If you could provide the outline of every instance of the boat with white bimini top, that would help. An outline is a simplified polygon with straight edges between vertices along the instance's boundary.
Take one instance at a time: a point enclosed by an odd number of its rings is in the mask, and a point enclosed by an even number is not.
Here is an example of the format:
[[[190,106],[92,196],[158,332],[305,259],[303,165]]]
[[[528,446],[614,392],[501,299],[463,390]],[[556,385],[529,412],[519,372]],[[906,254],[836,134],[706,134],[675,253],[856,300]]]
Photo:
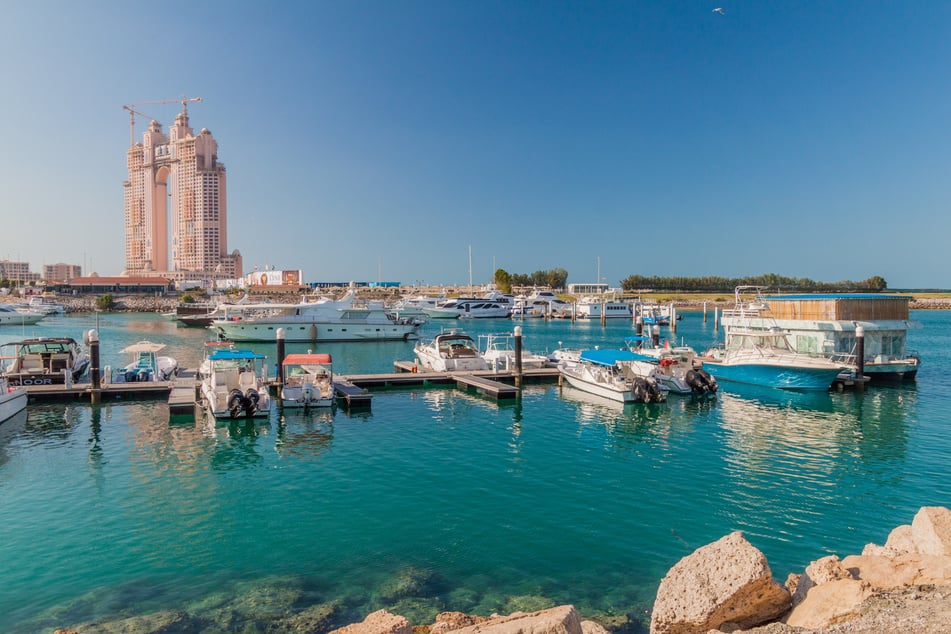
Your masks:
[[[1,423],[15,416],[26,408],[28,399],[26,389],[21,386],[11,386],[5,376],[0,375],[0,423]]]
[[[656,344],[651,337],[644,335],[636,335],[624,338],[625,344],[630,351],[656,360],[657,366],[654,377],[662,388],[677,394],[690,394],[698,396],[714,396],[719,387],[714,377],[704,370],[699,356],[692,347],[683,345],[671,347],[667,342],[662,346]]]
[[[158,352],[166,348],[165,344],[142,340],[121,350],[119,354],[126,354],[131,355],[132,359],[128,364],[121,368],[116,369],[112,380],[117,383],[130,382],[153,382],[170,381],[177,375],[179,367],[176,359],[169,356],[157,356]]]
[[[358,301],[352,288],[339,300],[323,298],[315,302],[306,301],[296,304],[246,304],[238,307],[242,315],[233,317],[229,315],[214,321],[210,327],[218,332],[221,337],[234,341],[274,341],[278,328],[284,328],[286,342],[310,342],[315,341],[332,342],[402,340],[416,337],[420,324],[418,320],[389,315],[382,303]]]
[[[250,351],[230,348],[217,350],[208,355],[208,374],[202,380],[200,390],[205,407],[215,419],[229,419],[259,417],[267,418],[270,413],[271,401],[264,375],[265,369],[261,370],[262,377],[258,375],[258,363],[267,357]]]
[[[498,370],[512,370],[516,367],[515,338],[514,333],[491,333],[479,335],[479,348],[483,357],[491,369]],[[521,351],[521,368],[526,369],[535,369],[549,366],[549,357],[532,353],[523,347]]]
[[[563,378],[574,387],[613,400],[625,403],[658,403],[666,400],[666,393],[659,385],[653,375],[656,365],[646,358],[626,350],[595,350],[582,350],[577,361],[566,359],[559,364],[558,369]]]
[[[488,363],[481,355],[475,342],[472,338],[459,329],[448,329],[439,334],[431,341],[426,343],[420,342],[413,348],[419,364],[426,369],[439,372],[454,371],[473,371],[489,369]]]
[[[88,371],[90,360],[88,354],[80,344],[70,337],[32,338],[5,344],[2,347],[13,347],[12,353],[3,355],[4,360],[12,360],[4,369],[4,374],[13,386],[43,385],[63,385],[68,381],[72,382],[77,381]]]
[[[323,353],[294,353],[287,356],[282,363],[283,379],[281,390],[281,405],[285,408],[301,408],[330,407],[335,404],[335,392],[333,380],[332,355]]]

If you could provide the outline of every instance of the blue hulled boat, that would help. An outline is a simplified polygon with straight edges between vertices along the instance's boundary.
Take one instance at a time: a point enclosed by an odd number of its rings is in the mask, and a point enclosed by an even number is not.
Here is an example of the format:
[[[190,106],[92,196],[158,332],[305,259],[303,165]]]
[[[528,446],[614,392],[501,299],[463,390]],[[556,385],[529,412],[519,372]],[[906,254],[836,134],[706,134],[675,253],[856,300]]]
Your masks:
[[[720,382],[727,381],[791,390],[828,390],[846,367],[827,358],[795,352],[789,346],[785,333],[780,330],[734,330],[727,331],[725,347],[705,351],[702,361],[705,370]]]

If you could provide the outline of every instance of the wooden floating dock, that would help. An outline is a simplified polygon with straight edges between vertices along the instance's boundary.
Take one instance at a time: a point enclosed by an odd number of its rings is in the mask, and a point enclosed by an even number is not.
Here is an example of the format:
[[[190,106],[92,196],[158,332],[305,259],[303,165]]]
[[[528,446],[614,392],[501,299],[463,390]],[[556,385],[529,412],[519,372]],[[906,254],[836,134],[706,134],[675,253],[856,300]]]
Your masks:
[[[334,388],[338,399],[344,400],[348,408],[363,407],[369,407],[371,402],[371,395],[364,390],[344,378],[340,378],[334,377]]]
[[[413,362],[397,361],[394,365],[395,372],[387,373],[352,375],[338,375],[334,377],[336,396],[347,408],[362,408],[370,406],[372,399],[369,389],[423,387],[430,385],[454,385],[461,389],[472,389],[485,396],[499,400],[516,398],[520,389],[514,385],[515,376],[513,372],[497,372],[492,370],[464,372],[441,372],[419,371]],[[26,386],[29,398],[34,401],[59,400],[63,399],[99,401],[126,398],[167,398],[171,415],[194,414],[196,404],[201,399],[196,370],[182,370],[173,381],[163,382],[104,383],[95,391],[90,383]],[[558,372],[556,368],[526,369],[522,373],[522,382],[545,382],[557,380]],[[273,391],[278,388],[278,380],[272,379],[268,385]]]
[[[185,415],[194,413],[196,404],[200,398],[199,389],[199,384],[196,378],[196,372],[193,370],[180,371],[178,375],[171,383],[171,387],[168,399],[170,414],[175,415]]]

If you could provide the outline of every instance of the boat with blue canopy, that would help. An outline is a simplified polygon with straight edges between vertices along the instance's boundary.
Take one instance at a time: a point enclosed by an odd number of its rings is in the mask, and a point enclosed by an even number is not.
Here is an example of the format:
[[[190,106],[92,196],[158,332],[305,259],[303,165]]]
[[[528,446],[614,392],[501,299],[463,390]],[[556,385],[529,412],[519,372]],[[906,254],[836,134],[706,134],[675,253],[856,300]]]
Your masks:
[[[261,417],[265,418],[270,415],[271,401],[266,382],[264,361],[266,356],[251,351],[230,348],[215,350],[207,357],[207,374],[202,378],[201,393],[206,409],[217,419],[227,419]]]
[[[577,359],[565,359],[558,366],[560,373],[569,384],[576,388],[613,400],[625,403],[644,403],[661,402],[666,400],[666,394],[659,386],[654,376],[657,366],[655,359],[626,350],[595,349],[582,351]]]

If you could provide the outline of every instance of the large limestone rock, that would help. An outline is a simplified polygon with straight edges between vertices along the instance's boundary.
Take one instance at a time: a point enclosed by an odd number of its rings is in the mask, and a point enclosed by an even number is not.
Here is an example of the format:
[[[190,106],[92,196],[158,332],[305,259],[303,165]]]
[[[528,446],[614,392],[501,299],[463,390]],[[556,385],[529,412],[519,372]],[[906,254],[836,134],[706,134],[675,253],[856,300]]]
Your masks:
[[[332,631],[330,634],[412,634],[412,628],[407,619],[401,616],[392,614],[384,610],[379,610],[368,615],[363,622],[349,625]]]
[[[789,610],[791,599],[789,592],[774,580],[764,555],[754,547],[737,531],[699,549],[682,559],[671,569],[660,583],[652,614],[650,630],[652,634],[682,634],[705,633],[711,629],[717,629],[726,624],[731,629],[746,629],[777,618]]]
[[[908,586],[927,585],[943,585],[951,583],[951,556],[922,555],[909,553],[895,557],[868,555],[846,557],[842,563],[857,579],[861,580],[877,591],[890,591]]]
[[[951,555],[951,510],[945,507],[922,507],[914,517],[911,527],[912,538],[917,549],[917,552],[928,555]]]
[[[565,605],[530,613],[516,613],[506,616],[491,617],[480,623],[458,629],[452,630],[453,634],[582,634],[582,627],[579,615],[572,605]]]
[[[836,555],[830,555],[813,562],[807,567],[804,574],[800,576],[794,591],[792,601],[794,607],[804,601],[810,589],[816,586],[842,579],[854,579],[853,573],[845,567]]]
[[[858,613],[862,602],[872,594],[870,588],[861,582],[853,579],[843,578],[816,585],[809,589],[805,599],[795,607],[785,620],[788,625],[802,628],[819,629],[854,618]]]

